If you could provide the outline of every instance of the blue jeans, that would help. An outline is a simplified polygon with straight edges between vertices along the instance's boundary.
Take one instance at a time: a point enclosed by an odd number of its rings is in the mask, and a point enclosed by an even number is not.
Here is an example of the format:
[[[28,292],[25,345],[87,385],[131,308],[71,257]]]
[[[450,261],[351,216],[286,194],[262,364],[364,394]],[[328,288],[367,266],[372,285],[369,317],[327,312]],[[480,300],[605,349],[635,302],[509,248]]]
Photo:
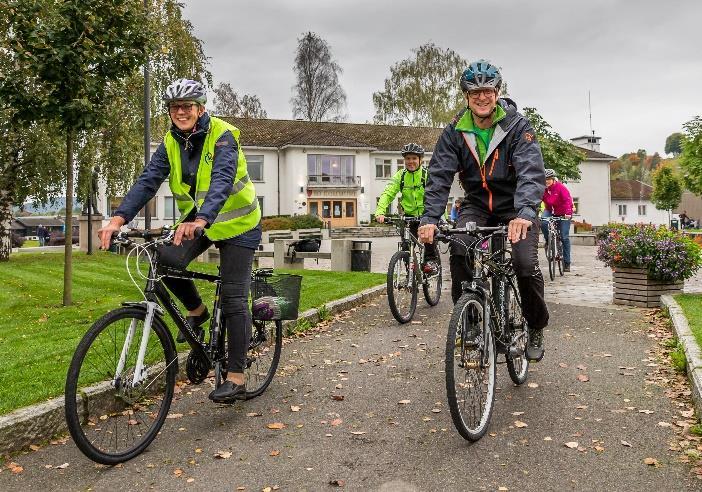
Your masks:
[[[569,235],[571,220],[562,220],[559,222],[563,247],[564,263],[569,266],[571,262],[571,248]],[[541,223],[541,227],[546,243],[548,240],[548,221],[542,220]],[[553,216],[551,212],[545,210],[542,214],[542,219]]]

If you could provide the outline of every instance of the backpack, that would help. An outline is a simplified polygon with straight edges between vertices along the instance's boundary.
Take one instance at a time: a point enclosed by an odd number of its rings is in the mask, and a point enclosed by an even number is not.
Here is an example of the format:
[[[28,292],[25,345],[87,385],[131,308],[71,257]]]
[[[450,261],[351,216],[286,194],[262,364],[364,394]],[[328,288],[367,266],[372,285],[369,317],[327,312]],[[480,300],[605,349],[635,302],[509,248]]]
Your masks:
[[[428,175],[427,170],[425,167],[421,167],[422,176],[421,177],[421,182],[423,187],[426,187],[427,175]],[[408,172],[406,168],[405,167],[401,176],[400,189],[400,193],[402,193],[404,188],[404,179],[407,172]]]
[[[300,239],[302,240],[295,241],[289,244],[288,249],[288,255],[294,258],[296,252],[319,252],[321,244],[321,240],[317,239]]]

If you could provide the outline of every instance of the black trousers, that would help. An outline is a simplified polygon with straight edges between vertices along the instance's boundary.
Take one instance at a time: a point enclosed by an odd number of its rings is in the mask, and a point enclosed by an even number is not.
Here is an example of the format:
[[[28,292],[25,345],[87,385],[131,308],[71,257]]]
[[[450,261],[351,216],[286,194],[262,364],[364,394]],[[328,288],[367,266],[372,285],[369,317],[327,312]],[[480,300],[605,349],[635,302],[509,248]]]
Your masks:
[[[544,328],[548,323],[549,315],[544,296],[544,283],[543,276],[539,267],[538,258],[539,218],[532,220],[532,225],[527,234],[527,238],[512,245],[512,258],[517,277],[517,282],[522,302],[523,314],[530,327],[538,329]],[[467,251],[459,245],[451,243],[450,269],[452,278],[452,299],[455,304],[462,293],[461,282],[472,280],[473,272],[468,266],[473,262],[466,262]],[[507,223],[516,217],[516,214],[497,216],[473,207],[465,207],[461,209],[457,223],[457,227],[464,227],[467,222],[475,222],[479,226],[494,226]],[[463,241],[469,244],[467,240],[468,236],[463,236]]]
[[[251,314],[248,302],[252,264],[255,250],[222,241],[214,242],[220,253],[220,273],[222,281],[221,300],[223,316],[227,331],[228,345],[228,372],[244,373],[245,360],[251,335]],[[211,241],[203,235],[193,240],[185,241],[179,246],[168,246],[161,249],[162,262],[172,267],[184,269],[189,263],[212,245]],[[193,310],[202,304],[202,300],[193,281],[188,279],[164,278],[165,285],[183,304],[189,310]]]

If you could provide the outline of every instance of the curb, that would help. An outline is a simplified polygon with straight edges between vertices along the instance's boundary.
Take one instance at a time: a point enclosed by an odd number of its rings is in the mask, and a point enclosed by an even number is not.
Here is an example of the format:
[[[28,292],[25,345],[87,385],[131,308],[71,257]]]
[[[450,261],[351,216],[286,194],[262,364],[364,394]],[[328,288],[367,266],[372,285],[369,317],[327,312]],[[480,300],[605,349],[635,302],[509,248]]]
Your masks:
[[[702,415],[702,351],[697,343],[695,338],[691,331],[687,320],[680,305],[675,301],[671,295],[663,295],[661,298],[661,304],[666,307],[671,318],[677,339],[682,343],[686,358],[688,378],[691,384],[693,402],[697,415]]]
[[[0,417],[0,455],[22,450],[30,445],[51,439],[53,437],[67,432],[64,413],[64,395],[42,403],[22,408]],[[353,308],[378,297],[385,292],[386,286],[382,284],[362,291],[344,298],[329,302],[325,305],[330,314],[336,314]],[[301,314],[296,321],[287,321],[283,323],[284,329],[304,319],[314,324],[320,321],[317,309],[309,309]],[[179,354],[179,369],[184,368],[184,363],[188,352]]]

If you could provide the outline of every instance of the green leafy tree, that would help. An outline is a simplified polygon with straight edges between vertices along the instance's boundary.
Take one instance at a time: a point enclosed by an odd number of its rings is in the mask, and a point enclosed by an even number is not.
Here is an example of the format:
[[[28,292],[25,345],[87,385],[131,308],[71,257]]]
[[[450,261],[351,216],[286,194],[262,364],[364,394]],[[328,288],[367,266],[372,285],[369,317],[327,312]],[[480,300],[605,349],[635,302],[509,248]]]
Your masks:
[[[702,195],[702,117],[698,116],[683,125],[684,131],[682,148],[683,148],[679,163],[685,186],[692,192],[698,195]]]
[[[538,141],[540,145],[544,160],[545,167],[554,169],[559,177],[564,181],[580,179],[581,175],[579,165],[585,158],[584,152],[570,142],[566,141],[556,132],[552,128],[548,122],[539,114],[535,108],[526,107],[523,114],[528,118],[538,137]]]
[[[683,191],[683,186],[682,181],[674,171],[671,165],[663,165],[654,171],[652,175],[653,191],[651,197],[652,202],[659,210],[668,210],[670,216],[670,211],[678,206],[681,202]]]
[[[666,138],[665,146],[664,150],[666,154],[672,154],[675,156],[679,156],[682,152],[682,145],[683,133],[677,132],[670,135]]]
[[[242,97],[237,94],[229,83],[221,83],[213,90],[215,94],[214,106],[214,110],[217,115],[232,116],[248,118],[266,118],[267,115],[258,96],[246,94]]]
[[[373,101],[376,113],[373,120],[377,123],[400,125],[441,127],[449,123],[456,113],[465,107],[466,103],[459,85],[460,75],[468,63],[452,49],[443,49],[432,43],[427,43],[413,50],[412,56],[393,65],[390,69],[390,76],[385,80],[384,90],[373,93]]]
[[[146,24],[143,4],[135,0],[77,0],[70,2],[54,2],[47,0],[9,1],[12,19],[6,47],[10,52],[10,71],[0,75],[0,97],[12,112],[11,119],[23,122],[56,122],[64,134],[66,181],[66,243],[64,259],[64,280],[63,305],[72,304],[72,248],[70,238],[70,225],[72,221],[74,185],[74,163],[78,133],[98,128],[105,118],[104,108],[109,107],[109,84],[133,74],[145,59],[150,39],[144,28]],[[32,91],[18,84],[28,78]]]
[[[343,111],[346,103],[346,95],[339,82],[339,76],[342,72],[341,66],[333,59],[330,46],[325,40],[315,33],[308,32],[299,39],[293,69],[296,76],[296,83],[293,87],[293,96],[291,100],[293,117],[300,118],[310,121],[340,121],[344,119]]]

